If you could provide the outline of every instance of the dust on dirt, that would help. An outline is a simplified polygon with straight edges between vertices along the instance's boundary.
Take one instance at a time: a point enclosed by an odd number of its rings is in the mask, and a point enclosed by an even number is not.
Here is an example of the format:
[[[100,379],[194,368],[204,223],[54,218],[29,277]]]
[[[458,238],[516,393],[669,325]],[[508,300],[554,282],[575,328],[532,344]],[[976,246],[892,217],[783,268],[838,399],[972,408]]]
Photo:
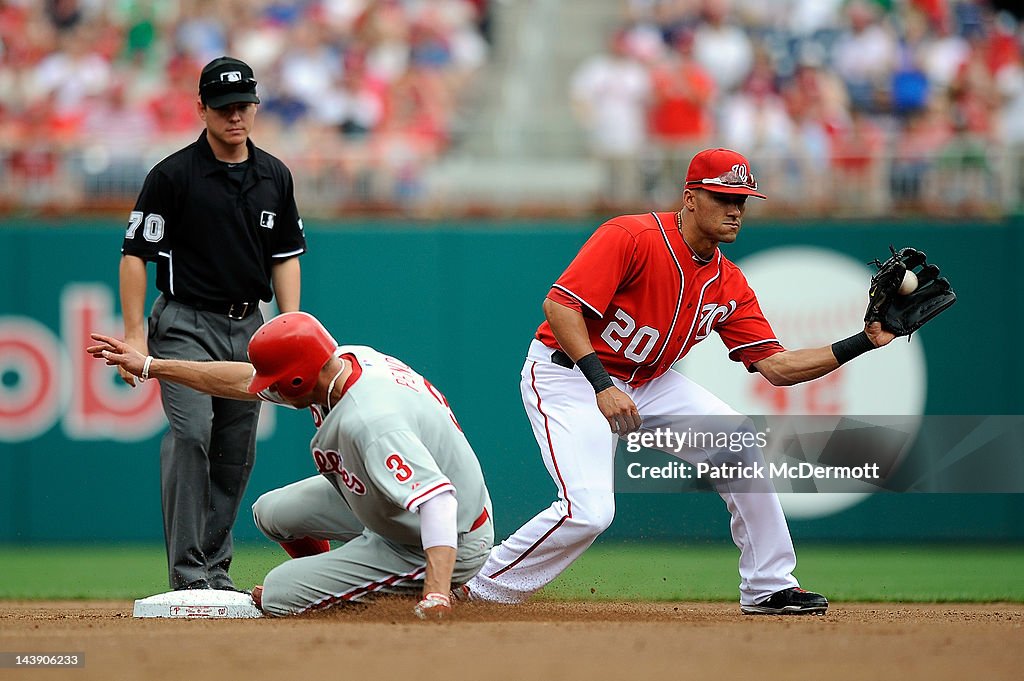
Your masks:
[[[833,604],[826,616],[743,616],[735,603],[534,602],[514,607],[472,603],[458,604],[452,618],[443,622],[420,622],[411,615],[412,599],[386,598],[369,603],[296,618],[251,620],[134,620],[131,601],[0,602],[0,652],[84,652],[85,666],[71,669],[0,669],[0,678],[91,680],[213,678],[219,681],[308,678],[525,680],[596,681],[607,679],[720,678],[863,680],[1017,679],[1024,664],[1024,604]]]

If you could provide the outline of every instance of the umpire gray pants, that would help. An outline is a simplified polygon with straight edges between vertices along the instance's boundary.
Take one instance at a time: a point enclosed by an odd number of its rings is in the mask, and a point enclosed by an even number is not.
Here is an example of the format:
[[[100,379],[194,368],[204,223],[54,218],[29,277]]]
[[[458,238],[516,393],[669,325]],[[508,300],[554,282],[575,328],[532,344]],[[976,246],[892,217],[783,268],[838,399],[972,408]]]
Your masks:
[[[232,557],[232,530],[254,461],[259,403],[215,398],[182,386],[161,380],[162,403],[170,426],[161,443],[161,484],[163,517],[170,586],[173,590],[206,583],[215,588],[233,588],[228,572]],[[149,320],[149,350],[153,357],[205,361],[247,361],[247,342],[263,321],[259,311],[240,321],[221,314],[201,311],[160,296],[153,306]]]
[[[267,614],[281,616],[298,614],[360,600],[378,593],[420,594],[425,574],[426,555],[422,547],[398,544],[364,527],[343,498],[327,479],[318,475],[263,494],[253,505],[254,524],[269,538],[280,543],[305,537],[345,542],[327,553],[290,560],[274,568],[265,578],[262,605]],[[479,528],[459,534],[456,561],[452,578],[453,585],[464,584],[478,572],[488,557],[494,541],[493,521],[489,517]]]

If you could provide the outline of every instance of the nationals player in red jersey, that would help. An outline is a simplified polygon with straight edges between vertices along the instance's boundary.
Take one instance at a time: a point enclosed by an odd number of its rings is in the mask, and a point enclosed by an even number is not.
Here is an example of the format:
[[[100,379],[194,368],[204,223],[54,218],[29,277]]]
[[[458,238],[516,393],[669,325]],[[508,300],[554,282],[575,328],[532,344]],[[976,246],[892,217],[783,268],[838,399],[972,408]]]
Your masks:
[[[747,160],[734,150],[708,149],[697,154],[689,164],[680,211],[621,216],[607,221],[592,236],[551,289],[543,306],[546,320],[538,329],[522,373],[521,392],[546,466],[558,488],[559,498],[492,551],[482,570],[456,595],[505,603],[520,602],[561,574],[610,524],[614,516],[613,463],[617,438],[642,428],[642,417],[661,415],[739,416],[726,403],[669,367],[714,331],[720,335],[732,358],[776,385],[791,385],[823,376],[857,355],[890,342],[894,336],[875,322],[849,338],[819,349],[786,350],[774,334],[741,270],[723,256],[717,245],[736,241],[748,196],[761,197]],[[824,596],[801,589],[792,574],[797,559],[778,498],[769,484],[758,493],[734,493],[727,485],[718,490],[732,516],[731,533],[740,551],[740,605],[747,614],[821,614],[829,607]],[[691,462],[707,456],[707,451],[670,451]],[[762,454],[753,447],[746,455],[755,460]]]

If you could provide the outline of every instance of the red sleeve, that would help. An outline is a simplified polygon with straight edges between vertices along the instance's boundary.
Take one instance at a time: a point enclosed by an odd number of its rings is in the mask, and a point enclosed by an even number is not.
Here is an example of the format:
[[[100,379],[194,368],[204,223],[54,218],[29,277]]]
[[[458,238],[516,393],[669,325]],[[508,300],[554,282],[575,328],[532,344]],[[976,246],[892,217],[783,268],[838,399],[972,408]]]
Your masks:
[[[772,355],[785,350],[776,336],[760,307],[755,294],[740,273],[741,283],[744,289],[735,311],[722,323],[714,327],[729,351],[729,359],[742,362],[750,372],[754,372],[753,364]]]
[[[585,316],[602,318],[621,283],[627,276],[636,248],[635,239],[631,233],[619,225],[610,222],[602,225],[588,240],[568,267],[553,285],[547,296],[552,301],[581,311]]]

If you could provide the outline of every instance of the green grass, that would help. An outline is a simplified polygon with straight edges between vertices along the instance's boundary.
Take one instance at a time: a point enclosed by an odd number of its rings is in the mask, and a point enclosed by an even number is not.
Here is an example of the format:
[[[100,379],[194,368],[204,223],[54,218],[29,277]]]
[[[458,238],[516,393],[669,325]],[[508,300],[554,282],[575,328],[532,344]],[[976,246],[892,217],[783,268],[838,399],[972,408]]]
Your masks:
[[[0,599],[132,599],[168,591],[165,556],[163,546],[86,545],[58,546],[7,546],[0,546]],[[288,557],[277,545],[237,546],[231,573],[239,588],[248,588],[262,581],[262,577],[273,567]]]
[[[797,576],[806,587],[825,593],[834,601],[981,602],[1002,601],[1024,602],[1024,546],[834,546],[808,545],[800,547]],[[738,552],[731,546],[697,546],[654,544],[600,544],[593,547],[542,595],[547,598],[572,600],[617,599],[644,600],[736,600],[738,580],[737,567]],[[162,547],[150,546],[27,546],[0,546],[0,599],[131,599],[167,590]],[[232,574],[239,587],[246,588],[261,581],[268,570],[285,559],[284,552],[272,545],[242,545],[237,548]]]
[[[823,546],[807,545],[798,547],[798,567],[795,574],[804,587],[827,594],[834,601],[903,601],[926,602],[959,601],[973,602],[1024,601],[1024,546]],[[738,598],[738,551],[730,546],[620,545],[596,545],[544,592],[546,596],[559,599],[712,600],[734,600]]]

